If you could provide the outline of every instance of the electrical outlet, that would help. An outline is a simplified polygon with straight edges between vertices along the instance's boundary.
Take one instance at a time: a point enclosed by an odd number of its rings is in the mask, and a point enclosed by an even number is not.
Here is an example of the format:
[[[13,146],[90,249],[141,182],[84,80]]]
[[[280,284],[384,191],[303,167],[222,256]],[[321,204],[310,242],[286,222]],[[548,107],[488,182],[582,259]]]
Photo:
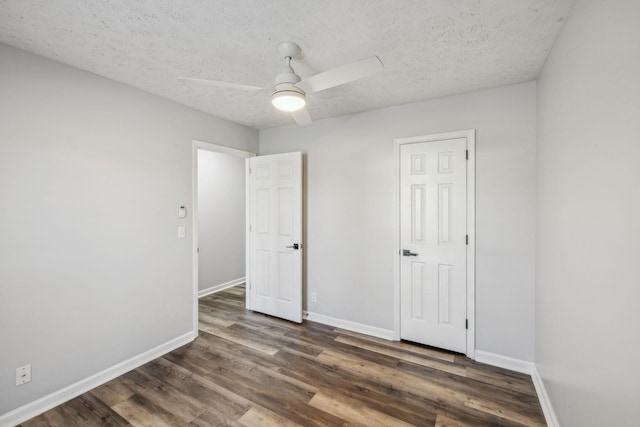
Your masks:
[[[22,385],[31,381],[31,364],[30,364],[23,366],[16,369],[16,386],[18,386]]]
[[[317,296],[316,292],[311,292],[311,302],[317,302]]]

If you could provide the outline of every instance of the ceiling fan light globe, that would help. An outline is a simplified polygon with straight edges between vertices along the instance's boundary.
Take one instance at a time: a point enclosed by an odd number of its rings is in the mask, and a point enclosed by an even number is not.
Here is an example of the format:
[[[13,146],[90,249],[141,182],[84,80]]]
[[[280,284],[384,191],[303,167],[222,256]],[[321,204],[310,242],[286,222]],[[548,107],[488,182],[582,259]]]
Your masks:
[[[287,112],[292,112],[300,110],[305,107],[306,103],[306,98],[304,94],[297,91],[289,90],[285,90],[276,92],[272,96],[272,102],[273,106],[279,110]]]

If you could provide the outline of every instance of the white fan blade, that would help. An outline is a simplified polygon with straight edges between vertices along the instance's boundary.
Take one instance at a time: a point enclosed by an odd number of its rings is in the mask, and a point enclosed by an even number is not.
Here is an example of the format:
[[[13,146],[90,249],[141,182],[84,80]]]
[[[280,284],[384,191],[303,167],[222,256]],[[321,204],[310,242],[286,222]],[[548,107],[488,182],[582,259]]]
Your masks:
[[[296,86],[301,89],[306,93],[316,92],[351,82],[368,76],[383,70],[384,66],[380,59],[376,56],[372,56],[364,59],[323,72],[297,83]]]
[[[179,77],[178,76],[178,80],[192,82],[220,87],[225,88],[243,90],[254,91],[261,90],[264,88],[253,86],[240,84],[227,82],[210,80],[193,78]]]
[[[306,108],[302,108],[302,109],[290,113],[293,118],[299,126],[304,126],[308,125],[312,123],[312,120]]]

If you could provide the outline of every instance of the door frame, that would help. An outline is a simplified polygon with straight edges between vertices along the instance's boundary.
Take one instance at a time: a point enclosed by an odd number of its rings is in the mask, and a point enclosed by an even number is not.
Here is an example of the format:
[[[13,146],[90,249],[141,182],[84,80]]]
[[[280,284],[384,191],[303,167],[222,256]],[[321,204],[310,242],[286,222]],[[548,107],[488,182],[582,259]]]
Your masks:
[[[226,146],[197,140],[192,140],[192,204],[191,208],[192,216],[192,275],[193,299],[194,303],[193,314],[193,325],[195,336],[198,337],[198,278],[199,259],[198,249],[199,245],[198,232],[198,150],[203,150],[225,154],[241,158],[255,157],[257,153],[247,151]]]
[[[466,356],[475,360],[475,228],[475,129],[468,130],[399,138],[394,139],[394,172],[395,178],[394,199],[395,205],[394,250],[393,254],[394,264],[394,340],[400,341],[401,316],[400,281],[400,249],[401,238],[400,221],[401,208],[400,199],[400,147],[405,144],[439,141],[453,139],[466,138],[468,154],[467,169],[467,232],[469,239],[466,251],[466,271],[467,275],[466,290],[466,299],[468,326],[466,344]]]

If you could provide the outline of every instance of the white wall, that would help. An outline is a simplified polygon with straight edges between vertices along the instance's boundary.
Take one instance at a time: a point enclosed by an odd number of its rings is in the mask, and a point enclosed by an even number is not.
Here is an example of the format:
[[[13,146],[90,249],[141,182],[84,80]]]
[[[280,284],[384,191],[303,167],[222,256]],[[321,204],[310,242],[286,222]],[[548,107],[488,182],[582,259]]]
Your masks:
[[[257,150],[257,132],[53,61],[0,44],[0,415],[193,330],[192,314],[193,308],[191,218],[177,219],[177,206],[192,204],[191,187],[192,139],[221,142],[251,151]],[[33,381],[20,387],[15,387],[15,368],[28,363],[33,365]],[[188,238],[177,240],[177,226],[185,224]]]
[[[637,426],[640,398],[639,375],[636,368],[640,345],[640,323],[638,312],[640,297],[640,144],[638,136],[640,117],[640,28],[638,21],[640,2],[629,0],[606,2],[595,0],[577,0],[543,70],[538,88],[538,192],[536,319],[536,363],[561,424],[565,426]]]
[[[245,277],[245,159],[226,154],[200,149],[198,153],[198,230],[199,264],[198,272],[199,290],[204,290]]]
[[[318,121],[307,127],[284,127],[260,131],[260,154],[299,151],[305,152],[306,196],[306,280],[308,292],[317,292],[318,303],[307,301],[306,306],[311,312],[389,330],[393,329],[394,187],[393,138],[477,128],[477,349],[526,360],[533,361],[534,347],[535,125],[535,83],[523,84]]]

